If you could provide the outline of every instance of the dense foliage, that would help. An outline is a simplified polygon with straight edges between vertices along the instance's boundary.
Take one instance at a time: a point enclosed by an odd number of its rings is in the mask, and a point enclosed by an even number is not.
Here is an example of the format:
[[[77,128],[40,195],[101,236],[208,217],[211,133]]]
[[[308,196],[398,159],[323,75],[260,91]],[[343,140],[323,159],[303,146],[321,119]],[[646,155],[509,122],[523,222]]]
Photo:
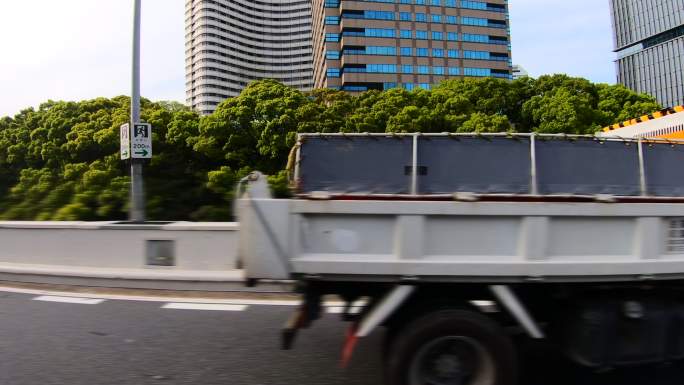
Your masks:
[[[298,132],[496,132],[506,131],[585,134],[594,132],[603,126],[659,109],[653,97],[636,94],[619,85],[594,84],[584,79],[555,75],[537,79],[525,78],[511,82],[489,78],[446,81],[431,91],[394,89],[382,92],[370,91],[357,97],[331,90],[319,90],[306,94],[269,80],[252,83],[239,97],[226,100],[211,116],[201,117],[177,103],[143,101],[142,118],[153,125],[154,157],[145,169],[148,216],[152,219],[175,220],[223,220],[229,218],[234,184],[251,170],[260,170],[274,176],[271,181],[282,187],[286,179],[283,169]],[[37,109],[27,109],[13,117],[0,118],[0,219],[67,220],[110,220],[126,218],[129,183],[127,164],[119,159],[118,127],[128,120],[129,99],[124,96],[111,99],[100,98],[81,102],[46,102]]]

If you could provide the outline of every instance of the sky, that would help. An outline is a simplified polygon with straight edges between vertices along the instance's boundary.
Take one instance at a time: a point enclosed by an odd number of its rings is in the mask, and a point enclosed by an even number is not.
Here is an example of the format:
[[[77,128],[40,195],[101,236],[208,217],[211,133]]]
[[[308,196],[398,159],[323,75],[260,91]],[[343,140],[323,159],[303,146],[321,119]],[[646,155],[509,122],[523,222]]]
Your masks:
[[[0,13],[4,16],[0,22],[0,48],[4,54],[0,57],[0,116],[12,115],[29,106],[36,107],[46,100],[82,100],[101,96],[110,97],[130,93],[132,9],[133,0],[26,0],[16,1],[0,0]],[[510,0],[513,63],[521,65],[534,77],[544,74],[561,73],[584,77],[596,82],[615,83],[615,74],[608,0]],[[153,100],[169,100],[184,101],[184,0],[142,0],[142,38],[141,91],[143,96]]]

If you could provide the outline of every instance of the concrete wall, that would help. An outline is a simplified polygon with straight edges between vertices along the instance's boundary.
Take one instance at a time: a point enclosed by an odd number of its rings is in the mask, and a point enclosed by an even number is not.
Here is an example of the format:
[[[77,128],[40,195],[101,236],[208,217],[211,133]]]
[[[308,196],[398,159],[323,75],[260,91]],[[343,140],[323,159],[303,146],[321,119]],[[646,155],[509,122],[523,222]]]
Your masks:
[[[141,225],[119,224],[112,222],[0,222],[0,264],[9,265],[17,264],[101,269],[141,269],[175,271],[227,271],[236,269],[236,259],[239,227],[237,223],[201,223],[179,222],[162,225]],[[148,248],[148,241],[161,240],[173,241],[173,251],[175,262],[173,266],[151,266],[147,264]]]

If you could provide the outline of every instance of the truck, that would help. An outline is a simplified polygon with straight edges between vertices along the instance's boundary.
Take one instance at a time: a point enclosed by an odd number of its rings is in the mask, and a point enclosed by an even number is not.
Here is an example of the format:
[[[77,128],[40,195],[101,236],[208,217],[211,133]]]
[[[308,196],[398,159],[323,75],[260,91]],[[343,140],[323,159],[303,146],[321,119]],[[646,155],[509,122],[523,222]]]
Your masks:
[[[678,360],[684,356],[684,186],[684,143],[661,139],[503,133],[499,134],[300,134],[292,154],[294,197],[286,199],[272,199],[263,174],[250,174],[237,205],[241,222],[239,256],[251,285],[263,280],[294,280],[303,301],[283,329],[283,348],[291,348],[297,332],[319,320],[327,297],[333,296],[344,302],[343,320],[350,322],[341,358],[348,363],[356,344],[379,327],[386,328],[383,352],[384,377],[387,385],[516,385],[519,371],[516,334],[532,340],[545,340],[579,364],[597,369]]]

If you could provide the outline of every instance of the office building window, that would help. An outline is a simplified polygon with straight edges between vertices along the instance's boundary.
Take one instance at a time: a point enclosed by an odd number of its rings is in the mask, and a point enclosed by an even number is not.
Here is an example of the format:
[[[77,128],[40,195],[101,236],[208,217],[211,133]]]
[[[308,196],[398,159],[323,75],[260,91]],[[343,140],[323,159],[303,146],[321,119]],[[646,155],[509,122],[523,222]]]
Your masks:
[[[432,32],[432,39],[435,40],[442,40],[444,39],[444,35],[443,32],[433,31]]]
[[[412,56],[412,48],[410,47],[402,47],[401,46],[400,51],[401,56]]]

